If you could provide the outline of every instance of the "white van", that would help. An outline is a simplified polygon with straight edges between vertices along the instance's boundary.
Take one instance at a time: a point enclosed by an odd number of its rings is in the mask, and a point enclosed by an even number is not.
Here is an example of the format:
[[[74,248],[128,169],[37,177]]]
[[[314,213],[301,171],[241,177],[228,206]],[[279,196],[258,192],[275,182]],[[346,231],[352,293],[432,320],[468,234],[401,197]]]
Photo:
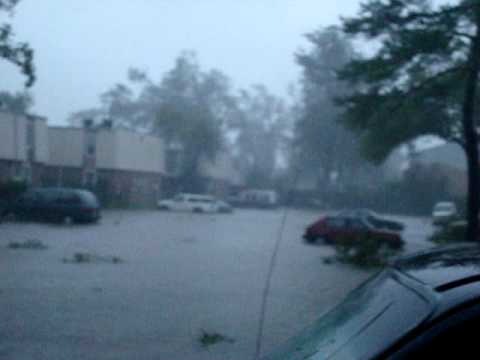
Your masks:
[[[180,193],[171,199],[163,200],[158,201],[157,206],[160,210],[181,211],[188,212],[209,213],[213,213],[218,212],[218,203],[216,199],[210,196],[206,195]]]
[[[432,213],[433,225],[443,225],[448,223],[456,218],[458,214],[456,206],[453,202],[448,202],[438,202],[434,207]]]

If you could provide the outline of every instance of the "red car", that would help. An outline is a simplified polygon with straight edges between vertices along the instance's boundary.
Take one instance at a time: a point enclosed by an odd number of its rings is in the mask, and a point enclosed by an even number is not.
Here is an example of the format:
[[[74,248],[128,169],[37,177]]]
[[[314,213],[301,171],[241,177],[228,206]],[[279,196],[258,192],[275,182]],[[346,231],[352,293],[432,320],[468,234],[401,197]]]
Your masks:
[[[323,240],[326,244],[333,244],[338,239],[345,237],[361,238],[365,236],[379,238],[389,243],[392,248],[399,249],[403,246],[403,241],[401,237],[397,232],[385,230],[385,229],[376,227],[363,218],[350,216],[326,216],[307,227],[303,237],[308,243],[313,243],[319,240]]]

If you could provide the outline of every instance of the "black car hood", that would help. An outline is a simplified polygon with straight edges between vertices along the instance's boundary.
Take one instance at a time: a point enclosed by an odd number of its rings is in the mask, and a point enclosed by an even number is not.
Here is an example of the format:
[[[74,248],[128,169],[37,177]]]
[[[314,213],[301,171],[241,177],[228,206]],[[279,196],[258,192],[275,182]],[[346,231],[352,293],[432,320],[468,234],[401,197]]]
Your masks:
[[[408,276],[412,277],[426,285],[436,289],[441,288],[449,284],[457,282],[466,279],[480,277],[480,246],[476,244],[461,244],[457,245],[444,246],[398,259],[391,265]]]

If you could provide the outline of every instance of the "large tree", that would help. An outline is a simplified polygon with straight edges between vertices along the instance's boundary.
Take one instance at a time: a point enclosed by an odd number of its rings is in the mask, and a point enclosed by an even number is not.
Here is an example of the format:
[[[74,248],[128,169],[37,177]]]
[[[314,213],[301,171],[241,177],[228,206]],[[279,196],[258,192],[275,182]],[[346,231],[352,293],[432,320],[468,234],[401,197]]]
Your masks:
[[[282,99],[270,93],[264,85],[256,85],[247,90],[241,90],[236,102],[236,113],[229,125],[234,135],[233,145],[236,163],[245,178],[247,187],[264,188],[272,187],[283,145],[285,143],[289,122],[289,115],[288,108]]]
[[[17,114],[24,114],[28,112],[33,105],[33,99],[31,95],[27,92],[22,92],[12,93],[5,91],[0,91],[0,110],[5,110],[12,113]]]
[[[183,52],[175,61],[174,67],[163,75],[160,81],[155,82],[145,73],[137,69],[129,69],[127,84],[118,84],[100,95],[101,107],[78,111],[71,115],[70,121],[76,123],[85,118],[93,118],[99,120],[106,118],[112,121],[113,127],[122,127],[155,134],[164,138],[167,148],[174,147],[181,150],[179,174],[184,191],[202,191],[202,180],[199,172],[201,161],[213,161],[221,148],[230,113],[235,108],[234,99],[230,92],[229,79],[218,70],[205,71],[201,69],[195,54],[191,52]]]
[[[327,190],[331,184],[333,175],[337,175],[337,183],[344,183],[355,179],[348,175],[354,167],[358,167],[363,163],[359,155],[357,140],[353,132],[340,123],[341,109],[336,103],[336,97],[347,95],[350,91],[348,84],[338,79],[337,72],[354,57],[353,47],[351,43],[337,27],[329,27],[306,35],[311,47],[307,50],[303,50],[296,55],[296,59],[302,70],[301,93],[299,113],[295,128],[295,139],[296,161],[302,163],[309,172],[304,169],[303,173],[316,179],[319,188]]]
[[[33,62],[33,51],[27,43],[19,43],[14,40],[14,34],[11,25],[7,23],[0,23],[0,57],[20,68],[23,74],[27,77],[26,86],[29,87],[35,82],[35,72]],[[11,14],[14,8],[20,0],[0,0],[0,12],[6,12]]]
[[[443,5],[435,5],[427,0],[368,0],[363,3],[357,16],[343,20],[345,32],[352,35],[361,35],[365,38],[373,41],[373,47],[379,48],[371,56],[353,61],[345,67],[341,74],[343,80],[349,81],[356,92],[342,101],[346,107],[346,120],[361,136],[366,152],[372,159],[381,160],[397,145],[410,141],[422,135],[437,135],[448,141],[457,141],[465,150],[468,167],[468,223],[467,240],[477,239],[480,182],[477,126],[475,122],[475,110],[480,62],[480,0],[465,0],[450,2]]]

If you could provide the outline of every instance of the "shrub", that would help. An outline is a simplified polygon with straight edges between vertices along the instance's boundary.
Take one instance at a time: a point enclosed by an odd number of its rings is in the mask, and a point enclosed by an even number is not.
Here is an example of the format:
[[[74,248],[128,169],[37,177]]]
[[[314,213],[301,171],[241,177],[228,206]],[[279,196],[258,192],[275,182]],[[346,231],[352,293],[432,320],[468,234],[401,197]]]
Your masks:
[[[445,244],[459,242],[464,242],[467,226],[467,221],[455,221],[445,226],[440,228],[430,237],[430,241],[431,241],[437,244]]]
[[[403,250],[404,240],[395,240],[370,234],[366,234],[361,236],[344,236],[340,238],[335,242],[336,256],[339,261],[362,267],[375,267],[385,265],[390,257],[399,253]]]

